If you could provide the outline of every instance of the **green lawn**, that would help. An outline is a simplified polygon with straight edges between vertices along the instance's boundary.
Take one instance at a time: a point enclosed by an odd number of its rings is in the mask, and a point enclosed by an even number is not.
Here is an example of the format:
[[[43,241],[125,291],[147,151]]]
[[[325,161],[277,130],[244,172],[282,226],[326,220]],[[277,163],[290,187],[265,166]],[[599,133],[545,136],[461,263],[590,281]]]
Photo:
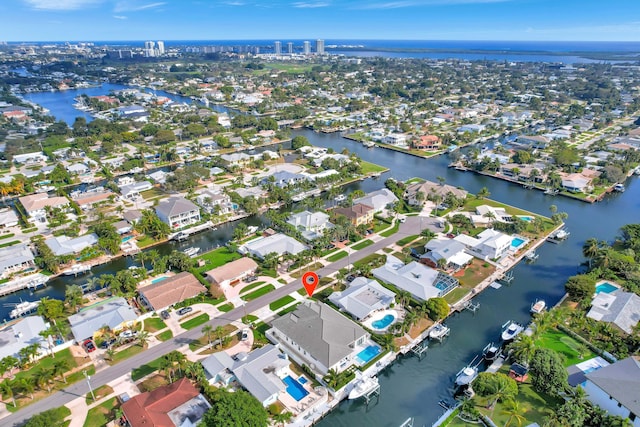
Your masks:
[[[287,295],[273,302],[269,305],[269,308],[274,311],[276,311],[286,305],[291,303],[291,302],[295,301],[295,298],[289,295]]]
[[[222,305],[217,308],[222,312],[227,312],[231,311],[234,307],[235,306],[231,303],[229,302],[227,303]]]
[[[110,362],[110,364],[114,364],[133,356],[143,351],[144,348],[136,344],[129,347],[114,354],[113,358]]]
[[[418,235],[409,235],[397,241],[396,244],[400,246],[404,246],[409,243],[415,240],[421,236]]]
[[[173,332],[170,330],[166,330],[156,335],[156,338],[159,340],[164,342],[173,337]]]
[[[396,222],[392,228],[386,231],[379,233],[382,237],[388,237],[398,232],[399,228],[399,222]]]
[[[188,330],[192,329],[198,326],[207,322],[210,318],[208,314],[207,313],[203,313],[188,320],[180,324],[181,327]]]
[[[85,419],[84,427],[102,427],[106,425],[111,421],[115,419],[115,410],[119,405],[117,398],[118,397],[114,397],[93,408],[88,411],[86,421]]]
[[[163,320],[159,318],[155,317],[151,317],[144,320],[144,330],[151,333],[161,330],[165,329],[167,326]]]
[[[205,261],[205,265],[196,269],[196,271],[202,275],[205,272],[223,265],[227,263],[240,258],[242,256],[236,252],[232,252],[226,247],[222,247],[209,252],[207,252],[195,258],[200,261],[201,259]]]
[[[542,347],[549,348],[561,354],[565,357],[564,366],[570,366],[581,362],[596,356],[588,347],[584,346],[572,337],[556,329],[550,329],[542,334],[540,338],[537,340],[537,344]],[[583,354],[581,359],[580,350],[583,349]]]
[[[164,361],[164,356],[152,361],[139,367],[133,369],[131,373],[132,379],[134,382],[139,380],[147,375],[160,369],[162,365],[163,359]]]
[[[244,287],[241,291],[242,294],[248,293],[249,291],[265,284],[267,282],[261,281],[254,283],[248,285]]]
[[[450,305],[455,303],[465,296],[469,291],[469,289],[460,287],[457,287],[450,292],[445,295],[444,298]]]
[[[149,200],[161,197],[162,197],[166,194],[161,190],[156,188],[151,189],[140,192],[141,197],[142,196],[144,200]]]
[[[253,291],[248,294],[242,295],[241,298],[245,301],[250,301],[255,299],[268,293],[275,289],[274,285],[268,284],[268,285]]]
[[[374,253],[365,257],[360,260],[353,263],[354,270],[355,269],[357,269],[367,264],[375,262],[381,258],[382,258],[386,259],[386,255],[383,255]]]
[[[348,254],[346,251],[342,250],[332,255],[327,257],[326,260],[330,262],[335,262],[349,255]]]
[[[364,248],[373,244],[375,243],[371,240],[367,239],[368,240],[364,240],[350,247],[355,250],[360,250]]]
[[[363,174],[378,173],[379,173],[390,170],[388,168],[372,163],[364,161],[361,161],[360,163],[362,171]]]

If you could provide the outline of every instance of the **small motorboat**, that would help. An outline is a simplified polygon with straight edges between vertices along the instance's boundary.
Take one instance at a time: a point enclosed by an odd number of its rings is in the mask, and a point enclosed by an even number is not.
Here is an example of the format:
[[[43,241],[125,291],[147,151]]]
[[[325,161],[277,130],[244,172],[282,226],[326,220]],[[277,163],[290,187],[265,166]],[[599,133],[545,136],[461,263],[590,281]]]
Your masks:
[[[189,247],[183,251],[183,253],[191,257],[193,257],[197,255],[199,253],[200,249],[201,248],[195,247]]]
[[[377,377],[363,377],[355,383],[354,388],[349,392],[348,399],[352,400],[361,397],[374,390],[379,386]]]
[[[337,202],[341,202],[346,200],[348,198],[343,194],[339,194],[341,195],[338,195],[333,199]]]
[[[472,364],[475,362],[476,358],[474,358],[471,363],[470,363],[457,373],[455,380],[455,385],[461,387],[468,386],[475,380],[478,375],[478,370],[477,365]]]
[[[511,320],[507,322],[502,326],[503,331],[501,335],[502,340],[506,342],[513,340],[516,336],[524,330],[524,326],[521,325]]]
[[[624,192],[626,189],[624,185],[619,183],[614,185],[613,190],[619,192]]]
[[[376,144],[372,141],[365,141],[363,142],[363,146],[364,146],[368,148],[373,148],[375,145]]]
[[[493,344],[495,343],[489,343],[483,350],[483,358],[488,361],[493,361],[500,357],[501,353],[501,347],[498,345]]]
[[[441,340],[447,336],[449,335],[450,329],[449,327],[444,324],[436,324],[429,332],[429,337],[430,339]]]
[[[91,270],[91,267],[88,265],[80,264],[76,264],[71,267],[71,268],[67,269],[62,272],[63,275],[69,276],[73,275],[76,276],[79,274],[83,274]]]
[[[538,299],[531,305],[530,312],[533,314],[538,314],[542,312],[546,309],[546,303],[544,300]]]
[[[19,303],[15,304],[15,308],[11,310],[10,315],[10,319],[15,319],[19,317],[30,313],[34,311],[39,307],[40,301],[22,301]]]

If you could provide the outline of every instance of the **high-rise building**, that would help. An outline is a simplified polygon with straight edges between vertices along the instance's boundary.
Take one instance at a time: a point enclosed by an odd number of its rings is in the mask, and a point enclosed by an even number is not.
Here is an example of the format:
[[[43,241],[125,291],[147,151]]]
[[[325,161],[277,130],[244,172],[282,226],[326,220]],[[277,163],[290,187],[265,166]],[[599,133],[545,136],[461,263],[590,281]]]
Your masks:
[[[157,46],[158,54],[160,55],[164,55],[165,51],[164,42],[162,41],[157,41]]]
[[[324,40],[323,40],[320,39],[316,40],[316,53],[320,55],[325,53]]]
[[[281,42],[279,41],[275,41],[274,46],[275,54],[277,55],[281,55],[282,51],[281,46]]]
[[[287,45],[287,49],[289,55],[293,54],[293,44],[292,42],[288,42]]]
[[[311,52],[311,45],[309,41],[304,41],[303,44],[303,52],[305,55],[309,55]]]
[[[145,44],[145,49],[149,50],[150,49],[154,49],[155,43],[154,41],[146,41]]]

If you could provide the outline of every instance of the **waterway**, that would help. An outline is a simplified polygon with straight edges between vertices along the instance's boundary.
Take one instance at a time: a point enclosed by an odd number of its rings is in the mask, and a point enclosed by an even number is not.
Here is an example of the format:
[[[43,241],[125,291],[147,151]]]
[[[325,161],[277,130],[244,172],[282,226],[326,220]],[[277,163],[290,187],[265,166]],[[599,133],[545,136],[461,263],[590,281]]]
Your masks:
[[[514,268],[515,279],[511,285],[496,289],[489,288],[473,301],[480,303],[480,309],[474,314],[466,311],[446,321],[451,328],[451,335],[441,344],[433,344],[421,361],[414,357],[402,357],[380,375],[381,395],[379,402],[373,401],[368,408],[360,401],[343,403],[320,422],[319,426],[398,426],[407,418],[414,417],[416,426],[431,425],[443,411],[436,403],[441,399],[451,397],[453,379],[456,373],[479,353],[486,344],[499,339],[500,326],[509,319],[521,322],[528,322],[530,304],[537,298],[545,299],[549,304],[554,304],[562,297],[565,280],[575,273],[584,259],[581,252],[582,243],[591,236],[601,240],[612,240],[624,224],[636,221],[640,216],[640,184],[635,176],[626,181],[627,191],[607,196],[602,202],[591,204],[564,198],[550,196],[496,179],[449,169],[447,156],[425,159],[380,148],[367,149],[360,144],[343,138],[338,134],[321,134],[306,130],[295,130],[292,135],[305,135],[313,145],[332,148],[338,151],[347,148],[365,160],[388,167],[390,171],[378,179],[369,179],[348,185],[346,193],[357,189],[369,191],[381,188],[388,177],[403,180],[416,176],[432,180],[441,175],[448,184],[462,187],[475,194],[483,187],[488,187],[492,199],[544,215],[549,215],[549,207],[554,203],[560,212],[568,212],[567,227],[571,233],[569,240],[558,245],[546,243],[538,250],[539,258],[534,264],[521,263]],[[198,234],[182,245],[207,249],[226,242],[231,236],[234,224],[228,224],[215,231]],[[38,291],[32,297],[26,292],[0,299],[1,304],[7,298],[16,303],[20,298],[33,299],[46,295],[61,298],[66,284],[85,282],[85,277],[59,277],[52,281],[47,289]],[[132,259],[119,259],[108,264],[95,268],[91,274],[96,275],[113,272],[131,265]],[[172,242],[156,247],[163,254],[176,247]],[[257,216],[243,220],[251,225],[261,225],[263,220]],[[57,115],[57,111],[50,108],[52,114]]]

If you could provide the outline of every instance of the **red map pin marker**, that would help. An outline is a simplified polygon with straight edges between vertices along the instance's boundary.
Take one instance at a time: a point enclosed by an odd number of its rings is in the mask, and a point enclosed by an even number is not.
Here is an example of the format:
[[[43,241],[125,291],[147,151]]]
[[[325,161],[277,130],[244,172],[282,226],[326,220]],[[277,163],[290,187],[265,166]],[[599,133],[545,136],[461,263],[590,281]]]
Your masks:
[[[309,297],[311,297],[316,288],[319,283],[319,279],[318,275],[314,272],[306,272],[302,277],[302,282],[307,292]]]

